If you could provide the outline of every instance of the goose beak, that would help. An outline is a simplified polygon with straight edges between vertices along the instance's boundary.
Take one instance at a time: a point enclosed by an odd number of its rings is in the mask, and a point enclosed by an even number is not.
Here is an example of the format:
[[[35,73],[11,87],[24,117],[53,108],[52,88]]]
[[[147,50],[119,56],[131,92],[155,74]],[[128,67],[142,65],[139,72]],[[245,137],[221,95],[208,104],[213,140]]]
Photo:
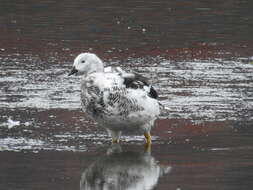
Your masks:
[[[78,71],[74,66],[71,71],[68,75],[69,76],[70,76],[78,72]]]

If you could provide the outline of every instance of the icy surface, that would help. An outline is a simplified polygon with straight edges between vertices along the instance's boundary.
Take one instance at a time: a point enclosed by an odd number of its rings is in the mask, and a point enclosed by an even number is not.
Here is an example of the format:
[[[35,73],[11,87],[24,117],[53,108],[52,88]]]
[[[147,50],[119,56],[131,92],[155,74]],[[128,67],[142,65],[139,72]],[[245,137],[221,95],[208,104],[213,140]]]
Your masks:
[[[198,60],[189,62],[173,62],[158,57],[151,59],[129,59],[125,62],[114,62],[113,65],[120,66],[126,69],[131,69],[137,71],[150,78],[152,83],[158,91],[161,99],[161,103],[165,106],[166,110],[161,117],[170,118],[179,118],[196,119],[201,118],[207,120],[232,120],[245,119],[249,120],[253,118],[253,64],[243,62],[239,59],[238,61],[225,61],[220,59],[209,61],[202,61]],[[0,107],[17,108],[17,107],[32,108],[38,108],[49,109],[53,108],[76,109],[80,109],[80,93],[79,89],[80,83],[80,77],[68,77],[67,74],[71,68],[71,64],[64,62],[61,64],[57,63],[51,64],[43,63],[37,56],[25,55],[16,55],[15,60],[11,54],[10,57],[1,58],[1,62],[0,69],[5,72],[1,72],[0,84],[2,88],[0,90]],[[111,66],[111,63],[106,64]]]

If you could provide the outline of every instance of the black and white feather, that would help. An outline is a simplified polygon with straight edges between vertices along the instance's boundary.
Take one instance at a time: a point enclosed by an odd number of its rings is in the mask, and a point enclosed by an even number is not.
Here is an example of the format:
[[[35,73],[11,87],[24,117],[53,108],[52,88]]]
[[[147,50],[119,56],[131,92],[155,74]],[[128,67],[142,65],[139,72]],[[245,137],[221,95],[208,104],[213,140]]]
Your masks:
[[[104,68],[102,61],[94,54],[85,53],[78,56],[75,61],[74,68],[84,74],[81,84],[81,99],[83,112],[85,112],[93,118],[101,125],[112,131],[133,130],[141,129],[144,131],[149,132],[155,120],[160,113],[159,106],[157,99],[158,95],[154,88],[149,84],[147,78],[144,77],[137,73],[130,73],[125,71],[118,67],[114,68],[108,67]],[[84,66],[80,65],[83,61],[88,65]]]

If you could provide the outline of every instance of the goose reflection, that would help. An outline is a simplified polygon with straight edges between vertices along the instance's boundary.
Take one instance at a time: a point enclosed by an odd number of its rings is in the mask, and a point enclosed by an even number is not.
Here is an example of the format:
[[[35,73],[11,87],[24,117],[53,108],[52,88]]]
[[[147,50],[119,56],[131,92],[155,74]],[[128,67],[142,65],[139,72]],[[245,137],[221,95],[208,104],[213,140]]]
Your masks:
[[[142,152],[144,153],[130,151],[126,152],[122,151],[122,150],[119,144],[113,144],[107,151],[106,155],[96,161],[84,171],[81,177],[80,184],[80,189],[83,190],[148,190],[153,189],[158,182],[159,177],[170,172],[172,167],[168,166],[159,165],[157,161],[151,155],[149,150]]]

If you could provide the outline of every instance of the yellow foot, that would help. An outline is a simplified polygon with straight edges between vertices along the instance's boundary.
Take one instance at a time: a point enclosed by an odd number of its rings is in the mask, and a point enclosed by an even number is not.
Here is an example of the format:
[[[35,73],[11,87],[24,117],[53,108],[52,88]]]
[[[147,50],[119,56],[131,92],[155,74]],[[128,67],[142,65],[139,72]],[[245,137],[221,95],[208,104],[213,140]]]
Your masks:
[[[113,138],[112,139],[112,144],[116,144],[119,143],[119,139]]]

